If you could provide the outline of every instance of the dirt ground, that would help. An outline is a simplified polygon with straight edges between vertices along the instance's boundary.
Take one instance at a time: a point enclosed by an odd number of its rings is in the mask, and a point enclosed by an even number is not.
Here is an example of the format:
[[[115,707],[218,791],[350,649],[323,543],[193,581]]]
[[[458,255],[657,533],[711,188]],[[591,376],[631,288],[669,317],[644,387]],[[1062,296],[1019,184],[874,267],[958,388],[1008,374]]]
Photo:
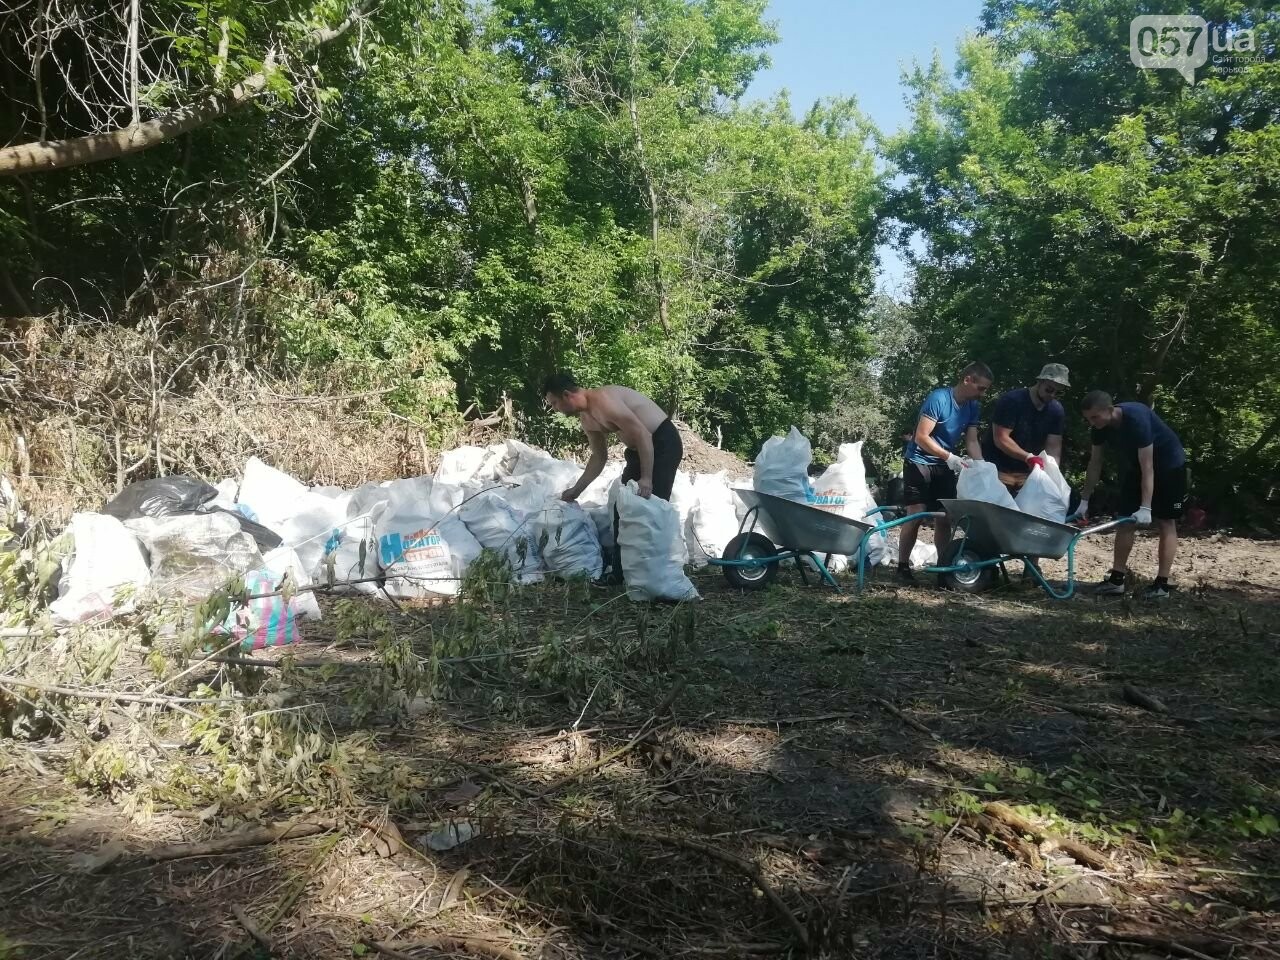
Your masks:
[[[334,729],[330,767],[357,770],[322,801],[300,784],[202,809],[159,802],[149,823],[67,778],[66,745],[54,740],[0,747],[0,957],[478,957],[567,958],[812,956],[839,957],[1280,957],[1280,544],[1210,535],[1184,542],[1171,601],[1052,599],[1021,582],[975,597],[897,585],[885,569],[861,596],[801,585],[792,572],[761,593],[736,592],[713,570],[697,575],[702,602],[678,607],[632,604],[616,591],[553,583],[459,611],[446,606],[387,614],[422,655],[450,654],[454,673],[395,722]],[[340,641],[331,615],[298,655],[347,667],[372,656],[367,644]],[[245,822],[301,822],[309,835],[223,850],[171,845],[239,837]],[[1084,548],[1077,573],[1090,583],[1110,566],[1105,542]],[[154,761],[200,762],[192,746],[159,742]],[[1143,536],[1130,564],[1142,580],[1153,572],[1154,541]],[[505,637],[457,654],[464,624]]]

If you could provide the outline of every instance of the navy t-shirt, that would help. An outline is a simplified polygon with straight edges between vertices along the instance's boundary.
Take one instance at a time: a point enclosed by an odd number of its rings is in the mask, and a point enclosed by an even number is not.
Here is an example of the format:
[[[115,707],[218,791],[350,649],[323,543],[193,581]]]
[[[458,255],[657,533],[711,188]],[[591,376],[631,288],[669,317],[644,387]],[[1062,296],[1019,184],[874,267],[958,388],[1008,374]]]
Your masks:
[[[1137,469],[1137,450],[1147,446],[1153,446],[1153,468],[1158,472],[1185,466],[1185,451],[1178,437],[1157,414],[1144,404],[1136,402],[1122,402],[1116,405],[1124,412],[1119,425],[1091,431],[1093,445],[1108,445],[1118,454],[1123,469]]]
[[[1041,410],[1035,407],[1028,387],[1007,392],[999,397],[994,405],[991,417],[992,430],[985,435],[983,442],[984,457],[995,464],[1000,471],[1020,473],[1028,471],[1025,462],[1004,452],[995,444],[994,427],[999,426],[1010,428],[1013,441],[1028,453],[1039,454],[1044,450],[1047,438],[1052,435],[1062,436],[1065,425],[1065,410],[1057,400],[1050,400]]]
[[[969,426],[976,425],[980,417],[980,405],[976,399],[962,404],[957,402],[951,387],[942,387],[929,392],[920,409],[919,415],[937,421],[931,434],[932,438],[948,451],[955,452],[956,446]],[[935,465],[943,461],[925,452],[915,441],[913,436],[907,445],[905,455],[907,460],[922,465]]]

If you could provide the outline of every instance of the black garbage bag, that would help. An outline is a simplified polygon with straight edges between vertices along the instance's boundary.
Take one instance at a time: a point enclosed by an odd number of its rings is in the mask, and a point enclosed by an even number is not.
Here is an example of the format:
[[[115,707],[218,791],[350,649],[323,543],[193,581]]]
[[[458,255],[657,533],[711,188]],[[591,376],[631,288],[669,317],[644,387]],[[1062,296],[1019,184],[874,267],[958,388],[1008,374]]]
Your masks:
[[[282,538],[268,528],[251,520],[237,512],[207,505],[217,496],[217,489],[203,481],[179,475],[141,481],[128,485],[99,511],[122,521],[142,517],[160,518],[217,511],[229,513],[236,518],[242,529],[255,540],[260,550],[267,551],[282,545]]]
[[[203,505],[217,496],[217,490],[211,485],[189,477],[175,475],[141,481],[129,485],[104,505],[100,512],[115,517],[121,521],[143,517],[162,518],[182,514],[195,513]]]

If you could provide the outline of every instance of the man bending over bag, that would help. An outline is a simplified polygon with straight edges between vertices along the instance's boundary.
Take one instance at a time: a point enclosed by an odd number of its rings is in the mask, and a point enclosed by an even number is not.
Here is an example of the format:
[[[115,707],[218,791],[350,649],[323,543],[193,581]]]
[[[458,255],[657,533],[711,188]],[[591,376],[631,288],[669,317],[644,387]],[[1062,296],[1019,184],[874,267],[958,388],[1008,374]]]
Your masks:
[[[653,494],[669,502],[678,468],[683,456],[683,447],[678,431],[662,409],[651,399],[631,388],[615,385],[584,390],[568,371],[546,377],[543,386],[545,402],[557,412],[578,417],[588,438],[590,457],[578,481],[560,495],[563,500],[573,502],[600,475],[607,461],[608,434],[617,433],[625,444],[625,469],[620,479],[623,484],[635,479],[640,496],[647,498]],[[618,517],[615,509],[614,522],[615,544],[617,539]],[[620,562],[615,567],[615,574],[620,573]]]

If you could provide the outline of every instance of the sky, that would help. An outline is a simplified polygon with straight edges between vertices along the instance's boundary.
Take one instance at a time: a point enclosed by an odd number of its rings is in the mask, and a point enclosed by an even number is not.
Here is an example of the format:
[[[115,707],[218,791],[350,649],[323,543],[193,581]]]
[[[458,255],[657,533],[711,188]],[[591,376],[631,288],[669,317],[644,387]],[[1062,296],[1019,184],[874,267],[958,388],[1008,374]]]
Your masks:
[[[816,99],[827,96],[856,96],[860,107],[882,131],[892,132],[909,120],[900,80],[901,72],[915,60],[927,63],[937,51],[949,71],[954,66],[956,43],[964,33],[976,30],[983,0],[771,0],[765,18],[775,22],[781,39],[770,51],[773,65],[758,75],[747,92],[747,99],[767,99],[785,88],[789,93],[793,111],[801,116]],[[893,250],[881,248],[882,269],[878,282],[881,289],[893,291],[902,285],[905,266]]]

